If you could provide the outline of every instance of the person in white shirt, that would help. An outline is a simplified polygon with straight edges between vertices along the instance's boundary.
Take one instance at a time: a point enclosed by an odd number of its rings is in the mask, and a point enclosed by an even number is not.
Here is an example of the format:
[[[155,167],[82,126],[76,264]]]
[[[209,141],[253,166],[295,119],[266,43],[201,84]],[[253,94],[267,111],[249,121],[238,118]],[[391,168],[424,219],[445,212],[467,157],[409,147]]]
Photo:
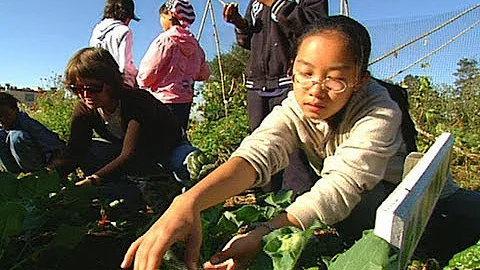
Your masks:
[[[134,4],[133,0],[107,0],[104,10],[102,21],[95,26],[92,32],[89,44],[92,47],[101,47],[109,51],[116,61],[123,76],[123,80],[125,84],[131,87],[136,87],[136,77],[138,72],[133,60],[133,32],[128,26],[131,20],[139,21],[140,20],[134,13]]]

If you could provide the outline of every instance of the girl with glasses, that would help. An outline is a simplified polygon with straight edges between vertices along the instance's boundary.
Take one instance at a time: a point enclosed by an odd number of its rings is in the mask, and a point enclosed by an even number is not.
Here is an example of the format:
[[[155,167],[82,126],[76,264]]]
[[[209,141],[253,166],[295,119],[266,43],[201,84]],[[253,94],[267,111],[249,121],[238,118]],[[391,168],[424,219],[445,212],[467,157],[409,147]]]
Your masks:
[[[275,229],[285,226],[295,226],[306,230],[316,220],[335,227],[343,239],[349,244],[360,238],[363,230],[373,228],[376,209],[401,180],[403,161],[407,153],[400,128],[402,113],[398,106],[390,97],[386,89],[371,78],[367,68],[371,47],[369,34],[363,26],[351,18],[340,16],[332,16],[311,25],[299,40],[292,70],[294,79],[293,90],[280,106],[275,107],[256,130],[244,140],[229,160],[185,193],[177,197],[159,220],[142,236],[130,246],[122,266],[129,267],[134,260],[134,269],[156,269],[166,249],[175,241],[185,241],[187,250],[185,259],[188,267],[193,270],[196,266],[201,240],[201,211],[249,188],[265,185],[271,176],[288,165],[288,155],[297,147],[304,149],[318,179],[311,189],[298,197],[285,211],[271,220],[254,227],[250,232],[234,237],[223,250],[215,255],[203,266],[207,269],[245,269],[260,248],[262,236]],[[475,243],[479,236],[479,216],[463,216],[459,223],[468,224],[468,241],[462,242],[462,246]],[[442,233],[446,234],[458,229],[445,227]],[[432,247],[449,249],[450,253],[454,251],[453,245],[448,247]],[[475,205],[480,204],[478,195]]]

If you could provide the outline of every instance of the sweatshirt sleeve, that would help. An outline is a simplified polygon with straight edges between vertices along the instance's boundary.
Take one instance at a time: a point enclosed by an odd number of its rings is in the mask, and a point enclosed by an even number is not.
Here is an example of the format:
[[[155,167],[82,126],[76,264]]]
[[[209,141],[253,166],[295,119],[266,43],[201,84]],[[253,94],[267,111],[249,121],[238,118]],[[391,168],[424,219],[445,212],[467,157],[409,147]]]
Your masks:
[[[62,175],[66,175],[71,172],[73,172],[80,162],[86,155],[91,144],[91,140],[93,133],[93,126],[91,123],[91,117],[88,109],[80,101],[75,107],[71,117],[70,130],[70,136],[66,147],[64,153],[50,164],[51,168],[59,170]]]
[[[198,81],[203,81],[208,80],[208,79],[210,75],[210,71],[205,58],[205,54],[203,50],[199,44],[200,62],[200,68],[198,73],[194,75],[193,80]]]
[[[288,28],[293,32],[298,33],[302,33],[305,26],[321,18],[326,18],[328,15],[328,0],[302,0],[298,1],[280,0],[276,0],[271,7],[271,19],[275,22],[277,22]]]
[[[32,136],[35,141],[40,146],[42,153],[51,153],[58,150],[62,149],[66,144],[60,139],[58,135],[36,120],[31,118],[24,112],[20,112],[22,118],[25,123],[24,126],[28,133]]]
[[[119,63],[120,69],[124,77],[124,81],[128,84],[133,86],[138,72],[135,66],[133,58],[133,32],[129,29],[125,34],[124,39],[121,41],[119,50],[120,52]]]
[[[253,1],[250,1],[249,5],[247,6],[245,18],[247,22],[246,26],[243,28],[235,28],[235,32],[237,44],[241,47],[248,50],[251,50],[251,41],[254,29],[252,19],[250,15]]]
[[[272,23],[279,23],[294,33],[302,33],[306,25],[307,25],[317,20],[328,16],[328,0],[299,0],[295,1],[287,0],[275,0],[270,8],[271,10],[271,17]],[[251,41],[253,33],[259,30],[254,25],[253,20],[251,17],[252,3],[255,1],[250,1],[249,5],[247,8],[245,18],[247,22],[246,26],[240,29],[238,28],[235,29],[237,44],[242,47],[249,50],[251,49]]]
[[[293,119],[298,119],[291,109],[286,103],[281,106],[276,106],[270,114],[264,119],[259,127],[250,135],[244,139],[238,149],[232,155],[232,157],[241,157],[246,160],[254,167],[257,172],[257,178],[253,186],[263,186],[270,182],[272,175],[280,171],[288,166],[289,156],[298,145],[299,140],[295,130]]]
[[[162,70],[164,70],[164,66],[170,63],[171,54],[169,53],[171,48],[169,44],[166,39],[162,39],[161,35],[152,42],[147,51],[142,59],[140,64],[138,73],[137,78],[138,85],[143,88],[150,88],[154,90],[163,76]]]
[[[118,60],[119,69],[123,74],[125,70],[125,67],[129,59],[126,59],[130,56],[132,56],[131,51],[129,54],[128,49],[132,49],[133,40],[132,37],[130,30],[127,28],[118,28],[124,31],[121,35],[118,41],[118,51],[117,53],[118,57],[117,62]]]
[[[348,137],[335,148],[333,155],[326,157],[319,178],[310,191],[300,196],[286,209],[288,213],[294,215],[304,228],[308,228],[317,218],[324,224],[332,225],[341,221],[347,217],[355,206],[359,203],[363,192],[373,189],[383,178],[390,158],[397,152],[403,140],[399,129],[401,120],[401,112],[395,102],[388,101],[377,103],[372,106],[364,105],[369,108],[367,113],[362,117],[357,118],[346,115],[345,118],[356,119],[350,131],[339,131],[344,133],[349,132]]]

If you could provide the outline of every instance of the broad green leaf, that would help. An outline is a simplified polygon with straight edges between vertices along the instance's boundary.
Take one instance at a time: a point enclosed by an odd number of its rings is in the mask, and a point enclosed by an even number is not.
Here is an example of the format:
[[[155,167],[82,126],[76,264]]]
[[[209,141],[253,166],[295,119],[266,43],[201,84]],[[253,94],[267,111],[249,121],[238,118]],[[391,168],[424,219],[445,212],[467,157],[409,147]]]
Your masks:
[[[6,238],[12,236],[20,234],[23,230],[23,223],[26,211],[23,205],[17,202],[7,202],[0,205],[0,233],[2,241]]]
[[[448,265],[443,269],[448,270],[461,269],[459,270],[468,269],[480,269],[480,239],[477,244],[470,247],[454,255],[450,260]]]
[[[387,242],[383,239],[377,236],[371,231],[367,231],[361,239],[356,242],[353,246],[344,253],[337,256],[329,266],[328,270],[347,270],[351,269],[368,270],[397,269],[396,264],[398,256],[394,248]]]
[[[50,244],[54,247],[59,247],[63,248],[72,249],[76,247],[80,242],[84,236],[88,229],[84,226],[71,226],[63,224],[56,230],[56,235]]]
[[[269,204],[270,205],[284,209],[285,208],[292,203],[293,192],[292,190],[284,191],[286,190],[282,190],[277,193],[278,194],[271,193],[265,198],[265,202]]]
[[[202,223],[202,227],[205,228],[214,225],[218,224],[217,223],[222,210],[222,205],[217,205],[212,207],[211,207],[203,211],[202,211],[201,215]]]
[[[220,223],[222,219],[226,219],[233,223],[236,227],[236,229],[240,228],[240,227],[260,220],[265,218],[262,210],[259,206],[255,205],[245,205],[240,208],[234,211],[225,211],[222,217],[219,222]]]
[[[267,220],[269,220],[275,216],[276,216],[278,212],[278,208],[276,208],[272,206],[264,206],[266,207],[262,207],[263,210],[263,214]]]
[[[4,202],[5,201],[14,199],[17,195],[18,180],[14,174],[6,172],[0,172],[0,202]]]
[[[55,172],[50,173],[44,170],[31,174],[19,175],[19,196],[26,199],[30,199],[34,197],[46,197],[50,193],[54,192],[58,192],[60,188],[60,184],[61,180],[58,174]]]
[[[294,227],[286,227],[276,230],[265,237],[266,243],[263,249],[272,259],[274,269],[294,269],[299,258],[304,248],[313,234],[312,230],[303,231]]]
[[[227,234],[231,234],[237,231],[239,227],[238,224],[237,226],[238,221],[236,221],[234,215],[230,212],[225,212],[220,218],[218,221],[217,226],[219,231],[225,232]]]
[[[49,220],[49,214],[44,211],[42,211],[37,209],[37,210],[30,212],[26,215],[23,223],[23,227],[25,231],[34,231],[44,226]]]
[[[260,250],[262,251],[258,252],[255,259],[251,264],[248,269],[251,270],[274,270],[272,260],[265,252],[266,251]]]

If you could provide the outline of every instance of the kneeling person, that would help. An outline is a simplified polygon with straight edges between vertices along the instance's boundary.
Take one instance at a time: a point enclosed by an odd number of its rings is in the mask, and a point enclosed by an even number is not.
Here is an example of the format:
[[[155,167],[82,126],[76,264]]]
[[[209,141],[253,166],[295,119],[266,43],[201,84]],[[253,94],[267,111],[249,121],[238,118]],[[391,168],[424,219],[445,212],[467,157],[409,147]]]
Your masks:
[[[186,144],[180,125],[167,107],[146,91],[139,89],[132,89],[124,85],[116,62],[109,52],[101,48],[84,48],[79,51],[70,59],[65,72],[65,85],[80,99],[72,114],[71,127],[71,133],[65,154],[53,165],[64,174],[72,172],[76,167],[80,167],[88,177],[76,183],[77,186],[89,184],[101,184],[101,190],[107,198],[113,199],[118,198],[128,199],[133,203],[139,199],[139,185],[129,180],[128,175],[147,175],[160,169],[170,172],[173,167],[179,168],[170,162],[174,149]],[[101,137],[91,139],[94,131]],[[190,146],[192,150],[196,149]]]
[[[0,92],[0,160],[5,170],[12,173],[29,172],[37,171],[47,166],[51,159],[60,153],[64,147],[64,143],[59,136],[18,108],[17,99],[8,93]]]

